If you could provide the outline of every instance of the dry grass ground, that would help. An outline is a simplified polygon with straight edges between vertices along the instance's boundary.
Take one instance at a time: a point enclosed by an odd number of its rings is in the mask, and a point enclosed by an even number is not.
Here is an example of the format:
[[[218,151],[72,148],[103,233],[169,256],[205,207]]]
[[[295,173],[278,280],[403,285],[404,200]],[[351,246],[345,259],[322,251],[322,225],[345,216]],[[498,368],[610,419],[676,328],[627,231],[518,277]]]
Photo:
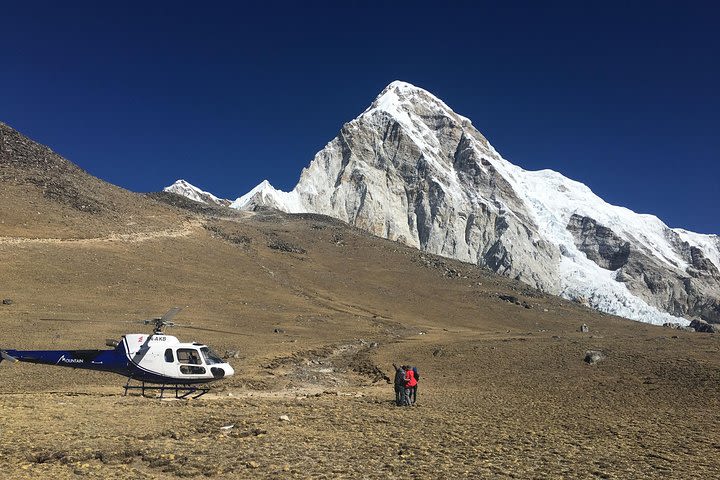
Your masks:
[[[121,376],[25,364],[0,365],[0,467],[14,478],[174,478],[182,476],[229,478],[286,477],[309,478],[713,478],[720,472],[718,421],[720,382],[720,343],[716,336],[671,331],[598,314],[466,265],[426,255],[367,235],[327,219],[251,213],[226,220],[178,217],[178,224],[162,230],[177,234],[57,242],[0,240],[2,294],[15,302],[0,309],[3,346],[15,348],[96,348],[108,338],[145,328],[130,321],[159,314],[172,305],[188,305],[178,321],[217,331],[176,329],[175,336],[207,342],[220,351],[237,350],[241,358],[230,359],[238,373],[199,400],[168,401],[121,395]],[[410,362],[422,369],[418,407],[394,408],[392,389],[380,375],[392,376],[391,362]],[[608,359],[591,366],[582,361],[586,349],[603,349]],[[508,293],[533,306],[529,309],[497,298]],[[581,323],[590,325],[589,335],[576,331]]]

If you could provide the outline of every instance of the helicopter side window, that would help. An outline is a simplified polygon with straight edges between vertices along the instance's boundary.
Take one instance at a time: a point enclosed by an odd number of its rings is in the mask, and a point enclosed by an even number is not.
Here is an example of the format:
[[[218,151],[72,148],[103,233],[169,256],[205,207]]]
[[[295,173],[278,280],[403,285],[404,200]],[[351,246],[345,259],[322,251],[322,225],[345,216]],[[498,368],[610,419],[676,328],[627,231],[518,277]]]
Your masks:
[[[169,348],[165,350],[165,355],[164,353],[165,359],[165,361],[169,363],[173,363],[174,361],[174,357],[172,349]]]
[[[193,349],[178,349],[177,352],[178,360],[180,363],[187,364],[199,365],[202,363],[201,359],[197,350]]]
[[[200,366],[192,365],[181,365],[180,368],[180,372],[184,374],[205,374],[206,371],[204,367]]]
[[[206,374],[206,368],[201,366],[202,362],[199,353],[196,349],[177,349],[177,355],[178,361],[182,364],[180,367],[180,372],[184,374]]]

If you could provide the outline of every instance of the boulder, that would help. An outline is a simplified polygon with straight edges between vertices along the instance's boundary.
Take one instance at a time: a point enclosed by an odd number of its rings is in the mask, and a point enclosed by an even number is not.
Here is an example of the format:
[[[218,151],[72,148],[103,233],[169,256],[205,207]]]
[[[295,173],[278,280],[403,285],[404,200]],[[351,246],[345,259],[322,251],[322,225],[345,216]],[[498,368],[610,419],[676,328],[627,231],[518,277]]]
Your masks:
[[[589,364],[593,365],[605,359],[606,355],[602,351],[596,350],[589,350],[585,352],[585,356],[584,361]]]
[[[695,331],[705,333],[718,333],[718,326],[709,323],[699,319],[691,320],[690,328],[694,328]]]

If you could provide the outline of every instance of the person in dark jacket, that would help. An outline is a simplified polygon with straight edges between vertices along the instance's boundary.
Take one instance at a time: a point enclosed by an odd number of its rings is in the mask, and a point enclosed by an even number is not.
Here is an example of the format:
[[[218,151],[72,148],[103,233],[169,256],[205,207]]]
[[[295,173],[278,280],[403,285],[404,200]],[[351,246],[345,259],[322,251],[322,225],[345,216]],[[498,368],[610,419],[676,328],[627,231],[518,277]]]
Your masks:
[[[405,371],[402,366],[400,367],[396,366],[393,362],[393,366],[395,369],[394,385],[396,404],[397,406],[401,406],[405,405],[405,379],[406,375]]]

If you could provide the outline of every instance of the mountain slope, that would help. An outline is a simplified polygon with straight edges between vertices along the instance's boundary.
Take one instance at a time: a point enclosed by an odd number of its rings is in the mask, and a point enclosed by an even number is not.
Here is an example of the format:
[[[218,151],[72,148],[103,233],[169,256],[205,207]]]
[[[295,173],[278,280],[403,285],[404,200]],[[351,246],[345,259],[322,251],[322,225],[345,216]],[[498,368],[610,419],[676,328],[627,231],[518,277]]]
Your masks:
[[[0,122],[0,207],[1,235],[24,237],[44,236],[57,238],[72,237],[94,237],[116,233],[129,233],[169,228],[181,222],[182,218],[165,205],[138,194],[123,189],[94,177],[50,149],[31,140],[7,125]]]
[[[236,208],[272,207],[288,212],[312,212],[333,216],[381,237],[399,241],[425,251],[481,265],[545,291],[583,302],[599,310],[653,323],[680,322],[696,317],[720,323],[720,241],[718,237],[670,229],[654,216],[637,214],[627,209],[607,204],[586,186],[550,170],[527,171],[503,159],[468,119],[453,112],[446,104],[428,92],[404,82],[392,82],[358,118],[344,125],[336,138],[329,142],[303,171],[296,187],[290,192],[277,191],[265,182],[232,204]]]

